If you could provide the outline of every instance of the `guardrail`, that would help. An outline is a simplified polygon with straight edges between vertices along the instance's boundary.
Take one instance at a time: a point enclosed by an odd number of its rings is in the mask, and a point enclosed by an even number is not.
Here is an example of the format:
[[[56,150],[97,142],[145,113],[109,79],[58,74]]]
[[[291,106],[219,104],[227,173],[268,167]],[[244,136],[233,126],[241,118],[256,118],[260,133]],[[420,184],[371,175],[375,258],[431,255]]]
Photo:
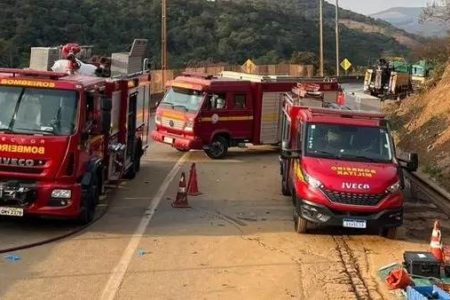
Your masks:
[[[416,173],[405,172],[405,176],[408,181],[409,179],[410,185],[411,197],[415,198],[415,199],[419,198],[419,194],[422,193],[438,207],[443,210],[446,214],[450,215],[450,193],[449,193],[430,180]]]

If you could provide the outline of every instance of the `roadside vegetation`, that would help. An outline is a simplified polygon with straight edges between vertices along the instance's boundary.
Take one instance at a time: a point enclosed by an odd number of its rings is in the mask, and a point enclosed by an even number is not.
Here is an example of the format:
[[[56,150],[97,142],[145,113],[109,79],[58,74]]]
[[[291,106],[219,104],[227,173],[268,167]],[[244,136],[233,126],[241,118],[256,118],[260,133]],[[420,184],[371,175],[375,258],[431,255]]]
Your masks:
[[[169,62],[171,69],[202,64],[241,64],[249,58],[260,64],[273,64],[285,62],[296,62],[312,53],[318,53],[318,1],[304,0],[250,0],[240,1],[170,0],[168,4],[168,38]],[[41,1],[19,0],[3,0],[0,4],[0,65],[4,67],[24,67],[28,65],[30,46],[55,46],[69,42],[75,42],[86,45],[94,45],[96,54],[108,54],[119,51],[126,51],[133,37],[148,38],[150,42],[150,55],[153,59],[153,68],[159,69],[161,0],[138,0],[134,1],[116,0],[49,0]],[[392,35],[402,35],[411,39],[421,39],[394,27],[383,21],[376,20],[347,10],[340,10],[343,23],[341,27],[341,39],[342,57],[348,57],[354,65],[367,65],[368,57],[375,58],[387,54],[406,55],[410,48]],[[334,38],[334,7],[325,1],[325,57],[330,66],[334,66],[335,45]],[[365,26],[375,26],[383,30],[369,32],[364,30]],[[344,25],[352,21],[364,26],[356,28]]]
[[[411,152],[419,152],[420,170],[436,181],[444,188],[450,191],[450,74],[450,38],[443,38],[433,40],[414,49],[415,59],[427,59],[436,65],[433,73],[418,93],[400,102],[387,104],[385,109],[391,120],[392,127],[395,132],[396,141],[401,150]],[[438,16],[442,20],[449,21],[441,9]],[[433,17],[433,10],[425,10],[425,17]],[[450,10],[447,10],[450,15]]]

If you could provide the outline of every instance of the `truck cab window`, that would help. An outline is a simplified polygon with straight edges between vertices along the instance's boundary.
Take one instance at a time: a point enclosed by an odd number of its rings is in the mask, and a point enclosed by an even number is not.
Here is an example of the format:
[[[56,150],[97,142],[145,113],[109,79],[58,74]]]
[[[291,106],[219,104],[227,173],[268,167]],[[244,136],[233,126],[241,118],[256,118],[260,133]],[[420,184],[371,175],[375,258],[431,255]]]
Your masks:
[[[226,94],[222,93],[218,94],[211,94],[209,100],[209,107],[214,110],[218,110],[225,109],[226,107]]]
[[[246,95],[244,94],[238,94],[234,95],[234,108],[237,109],[245,109],[246,107]]]
[[[85,127],[87,131],[91,131],[93,129],[94,125],[94,119],[95,105],[95,101],[96,95],[93,93],[87,93],[86,96],[86,114],[85,119],[86,123],[86,127]]]

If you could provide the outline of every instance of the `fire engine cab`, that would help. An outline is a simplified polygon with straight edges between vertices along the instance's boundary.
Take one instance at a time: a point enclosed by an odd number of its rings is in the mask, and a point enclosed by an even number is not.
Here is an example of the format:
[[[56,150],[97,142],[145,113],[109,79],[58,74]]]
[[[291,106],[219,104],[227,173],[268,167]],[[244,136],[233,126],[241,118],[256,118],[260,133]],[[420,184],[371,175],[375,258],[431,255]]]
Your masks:
[[[286,92],[282,105],[281,122],[282,150],[280,158],[282,180],[281,185],[283,195],[290,195],[295,206],[294,215],[296,232],[305,233],[312,224],[328,225],[363,229],[377,227],[383,235],[393,237],[397,227],[402,224],[404,197],[402,191],[404,184],[402,168],[406,168],[410,171],[415,171],[418,166],[417,154],[410,154],[407,159],[397,159],[393,139],[390,133],[388,123],[384,116],[379,113],[353,111],[346,109],[335,109],[306,106]]]
[[[325,82],[321,79],[312,79],[283,76],[263,76],[232,72],[222,72],[218,77],[208,75],[185,73],[167,84],[167,91],[156,112],[156,127],[152,134],[153,139],[158,142],[165,143],[181,151],[188,151],[192,149],[204,150],[209,157],[216,159],[225,157],[229,147],[240,146],[250,143],[255,145],[268,144],[280,144],[279,134],[280,98],[283,92],[289,91],[301,81],[317,82],[316,88],[309,91],[319,95],[329,97],[331,92],[335,99],[338,88],[337,82]]]
[[[88,76],[75,72],[63,73],[48,71],[53,62],[44,65],[42,70],[22,69],[0,69],[0,215],[20,217],[30,215],[70,218],[78,218],[81,223],[88,223],[93,219],[96,206],[107,181],[114,182],[124,177],[133,178],[140,169],[140,160],[148,143],[149,123],[150,76],[148,71],[142,69],[143,57],[133,56],[130,60],[135,59],[140,61],[139,67],[134,69],[121,61],[117,72],[111,77]],[[146,40],[135,40],[131,53],[145,53]]]

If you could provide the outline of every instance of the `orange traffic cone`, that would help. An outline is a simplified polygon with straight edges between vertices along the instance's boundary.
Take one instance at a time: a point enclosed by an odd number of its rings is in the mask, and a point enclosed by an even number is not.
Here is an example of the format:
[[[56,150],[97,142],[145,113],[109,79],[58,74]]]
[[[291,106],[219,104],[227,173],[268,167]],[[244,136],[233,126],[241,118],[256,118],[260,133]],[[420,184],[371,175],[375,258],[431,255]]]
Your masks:
[[[179,183],[179,186],[177,194],[176,199],[171,205],[175,208],[190,208],[188,201],[186,185],[186,181],[185,174],[186,173],[182,172]]]
[[[443,260],[443,248],[441,232],[440,227],[440,223],[437,219],[434,224],[434,227],[432,233],[431,240],[430,244],[431,252],[436,259],[440,262],[444,261]]]
[[[197,179],[196,165],[194,162],[191,167],[190,172],[188,188],[188,195],[195,196],[197,196],[201,194],[201,192],[199,191]]]
[[[386,283],[387,283],[389,289],[404,289],[412,283],[412,280],[408,273],[404,268],[402,268],[391,271],[386,279]]]

